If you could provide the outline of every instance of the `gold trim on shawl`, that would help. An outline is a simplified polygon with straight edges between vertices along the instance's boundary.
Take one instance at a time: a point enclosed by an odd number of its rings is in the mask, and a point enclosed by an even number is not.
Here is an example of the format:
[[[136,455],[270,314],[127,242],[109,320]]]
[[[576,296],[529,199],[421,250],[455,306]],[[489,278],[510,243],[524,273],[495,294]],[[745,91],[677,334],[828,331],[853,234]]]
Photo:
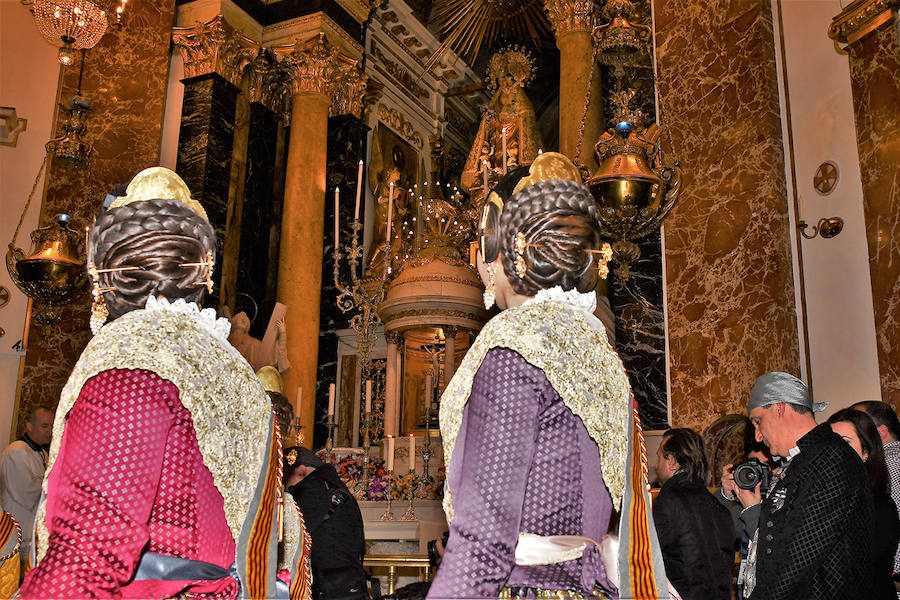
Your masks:
[[[62,391],[54,423],[52,444],[43,485],[46,495],[48,477],[60,450],[67,414],[74,404],[85,382],[93,376],[110,369],[141,369],[151,371],[178,387],[180,402],[191,414],[203,462],[212,474],[214,483],[224,500],[225,518],[236,542],[250,506],[266,453],[269,448],[268,429],[272,408],[261,383],[245,359],[225,341],[218,338],[188,315],[173,311],[144,309],[130,312],[105,326],[87,345]],[[36,520],[39,559],[43,557],[48,547],[45,501],[41,501]]]
[[[508,348],[518,353],[530,364],[542,370],[567,407],[581,419],[600,452],[603,478],[615,508],[619,507],[625,487],[629,413],[631,406],[630,385],[620,359],[611,347],[602,326],[592,327],[584,312],[559,302],[544,301],[505,310],[487,322],[442,395],[440,411],[440,425],[444,448],[445,467],[449,475],[453,451],[475,375],[488,351],[496,347]],[[444,508],[448,523],[454,518],[449,476],[445,481]]]

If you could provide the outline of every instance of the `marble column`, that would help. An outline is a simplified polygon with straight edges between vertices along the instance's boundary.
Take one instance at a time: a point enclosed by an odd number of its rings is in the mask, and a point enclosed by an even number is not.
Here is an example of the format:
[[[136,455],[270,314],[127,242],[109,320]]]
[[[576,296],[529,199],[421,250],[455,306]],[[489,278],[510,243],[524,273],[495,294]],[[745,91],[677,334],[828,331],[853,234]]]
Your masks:
[[[291,73],[291,121],[282,216],[277,289],[277,299],[288,307],[287,328],[287,351],[292,368],[284,374],[285,388],[292,402],[296,402],[296,391],[299,386],[310,393],[303,393],[301,405],[293,407],[305,425],[311,429],[314,422],[317,375],[320,301],[325,227],[325,198],[326,153],[329,109],[346,108],[348,92],[359,92],[357,102],[361,102],[364,80],[359,76],[355,61],[344,56],[320,33],[317,37],[278,49],[280,58]],[[362,82],[355,88],[349,88],[347,82]],[[312,445],[311,437],[304,443]]]
[[[456,336],[458,332],[458,327],[454,326],[444,326],[443,329],[445,336],[445,352],[444,367],[445,387],[449,382],[455,373],[456,365],[455,361],[456,355]]]
[[[249,295],[260,306],[266,301],[274,298],[274,278],[270,285],[268,274],[270,263],[277,261],[277,251],[271,252],[271,239],[280,229],[280,220],[276,220],[276,212],[280,211],[283,196],[278,194],[276,183],[278,139],[280,130],[278,113],[282,105],[282,95],[288,91],[279,82],[279,64],[267,52],[262,52],[249,64],[246,90],[249,103],[249,121],[240,228],[239,263],[242,267],[237,273],[236,293]]]
[[[848,51],[862,184],[871,281],[882,399],[900,410],[900,294],[900,245],[897,232],[900,225],[900,134],[900,23],[896,15],[900,2],[884,0],[858,0],[848,5],[834,20],[828,36],[846,46]]]
[[[593,151],[593,145],[600,133],[603,119],[603,112],[600,76],[593,59],[592,31],[597,3],[593,0],[544,0],[544,5],[556,36],[557,46],[560,51],[559,126],[559,151],[593,171],[597,166]],[[585,118],[583,132],[581,128],[583,117]],[[583,137],[579,149],[579,137]],[[588,101],[588,110],[585,114],[586,104]]]
[[[111,27],[97,46],[83,55],[85,61],[80,92],[91,100],[91,110],[85,118],[86,138],[96,149],[85,169],[73,169],[58,160],[48,164],[40,214],[40,226],[51,224],[58,213],[70,213],[74,227],[82,228],[92,222],[106,192],[129,181],[140,170],[158,164],[160,138],[169,65],[170,38],[175,8],[174,0],[144,0],[128,4],[124,27]],[[54,407],[78,357],[91,337],[88,325],[90,314],[90,294],[86,295],[76,302],[60,308],[62,319],[46,333],[32,319],[27,336],[27,348],[14,421],[17,425],[13,438],[22,432],[25,418],[34,405]],[[79,64],[61,70],[56,102],[67,104],[78,88]],[[27,231],[23,231],[17,241],[29,251]],[[60,112],[60,124],[65,114]]]
[[[784,158],[772,17],[769,4],[746,0],[723,3],[686,3],[676,0],[657,0],[654,5],[660,122],[682,160],[685,173],[680,200],[665,222],[665,256],[672,424],[702,430],[723,413],[746,413],[746,399],[757,375],[776,369],[800,375],[799,345],[792,268]]]
[[[250,106],[246,93],[241,90],[236,99],[236,108],[234,124],[234,133],[228,187],[228,198],[224,245],[222,263],[222,269],[218,308],[221,313],[226,306],[234,312],[238,278],[243,214],[245,195],[246,172],[250,123]]]
[[[222,292],[222,269],[229,215],[235,215],[234,204],[237,198],[231,185],[237,100],[244,67],[256,53],[256,44],[232,28],[219,14],[210,21],[189,26],[173,28],[172,43],[182,53],[186,77],[182,80],[185,85],[176,169],[191,190],[192,196],[203,205],[217,236],[216,273],[214,277],[217,285],[216,296]],[[236,263],[230,270],[230,275],[236,275]],[[234,286],[233,276],[230,287]]]
[[[401,338],[401,333],[397,331],[387,331],[385,335],[387,343],[387,356],[385,390],[384,423],[384,435],[398,435],[399,427],[399,412],[398,391],[402,384],[399,371],[399,345]]]

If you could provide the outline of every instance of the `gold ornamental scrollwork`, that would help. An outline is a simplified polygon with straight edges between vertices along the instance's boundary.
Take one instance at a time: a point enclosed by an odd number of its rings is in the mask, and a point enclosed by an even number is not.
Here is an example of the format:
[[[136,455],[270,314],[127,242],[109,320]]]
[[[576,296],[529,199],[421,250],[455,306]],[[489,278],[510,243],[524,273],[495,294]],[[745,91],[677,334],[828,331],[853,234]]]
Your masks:
[[[416,77],[396,61],[392,61],[379,47],[376,47],[375,54],[379,64],[383,65],[385,69],[401,86],[406,92],[411,93],[413,97],[427,99],[429,95],[428,91],[423,87],[417,83],[418,78]]]
[[[544,0],[544,6],[555,34],[557,38],[567,33],[578,32],[591,32],[594,26],[597,8],[596,0]]]
[[[215,73],[219,75],[236,87],[240,86],[244,68],[252,61],[259,51],[259,45],[254,41],[233,28],[222,15],[218,15],[209,21],[196,23],[188,27],[173,27],[172,42],[180,51],[184,61],[185,79]]]
[[[882,25],[897,19],[897,13],[900,6],[900,0],[856,0],[844,8],[833,20],[828,33],[829,38],[843,44],[852,44],[864,37]]]
[[[384,85],[374,79],[368,82],[363,100],[364,110],[363,120],[368,123],[370,120],[374,111],[383,97],[384,91]]]
[[[424,148],[424,142],[421,136],[415,129],[412,123],[406,120],[403,115],[399,110],[386,106],[383,104],[378,104],[378,118],[402,136],[408,141],[420,150]]]

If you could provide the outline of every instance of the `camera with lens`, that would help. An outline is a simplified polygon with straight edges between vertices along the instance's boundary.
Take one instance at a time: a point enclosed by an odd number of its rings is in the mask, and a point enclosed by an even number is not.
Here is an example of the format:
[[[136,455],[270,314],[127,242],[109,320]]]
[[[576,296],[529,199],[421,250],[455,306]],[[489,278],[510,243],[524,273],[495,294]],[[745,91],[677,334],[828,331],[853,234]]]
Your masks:
[[[765,494],[769,487],[770,473],[769,466],[755,458],[751,458],[733,468],[732,474],[736,485],[740,488],[747,490],[754,490],[760,484],[760,493]]]
[[[427,552],[431,566],[435,569],[440,564],[443,553],[443,549],[445,548],[449,538],[449,531],[444,533],[441,539],[440,550],[438,546],[438,539],[430,540],[427,544]]]

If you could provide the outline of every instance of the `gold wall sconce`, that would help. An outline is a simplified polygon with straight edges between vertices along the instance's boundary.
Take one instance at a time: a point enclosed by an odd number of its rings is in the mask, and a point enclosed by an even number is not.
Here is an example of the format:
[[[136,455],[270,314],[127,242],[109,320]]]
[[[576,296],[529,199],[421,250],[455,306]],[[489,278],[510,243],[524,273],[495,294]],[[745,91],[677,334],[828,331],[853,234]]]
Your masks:
[[[812,239],[818,236],[825,239],[829,239],[835,237],[842,231],[844,224],[844,220],[840,217],[835,216],[830,218],[821,218],[816,225],[812,226],[812,234],[808,234],[806,231],[809,225],[804,219],[797,223],[797,227],[804,238],[808,239]]]

